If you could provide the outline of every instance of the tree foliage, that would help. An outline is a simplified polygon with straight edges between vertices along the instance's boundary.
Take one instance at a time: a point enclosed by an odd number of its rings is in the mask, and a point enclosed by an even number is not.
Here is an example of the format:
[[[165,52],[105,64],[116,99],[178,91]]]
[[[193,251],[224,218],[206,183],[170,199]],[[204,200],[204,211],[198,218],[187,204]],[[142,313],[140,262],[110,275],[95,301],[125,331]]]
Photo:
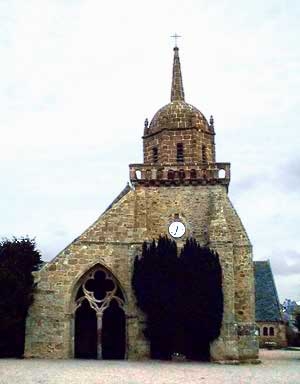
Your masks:
[[[134,269],[132,282],[138,305],[147,315],[148,320],[145,334],[151,341],[151,354],[153,358],[166,359],[170,358],[169,345],[173,338],[174,327],[170,321],[170,317],[176,305],[176,281],[173,276],[176,274],[178,261],[177,254],[177,248],[175,242],[170,240],[166,237],[160,237],[157,243],[154,240],[151,244],[143,243],[142,253],[141,258],[136,257],[134,265]]]
[[[169,359],[174,352],[182,353],[193,359],[208,359],[208,347],[210,342],[219,336],[223,312],[222,273],[218,255],[208,248],[202,247],[193,239],[187,240],[178,258],[177,253],[177,247],[175,242],[165,237],[160,237],[157,243],[153,241],[150,245],[144,242],[141,256],[135,259],[132,283],[138,306],[147,314],[147,323],[145,334],[150,340],[152,358]]]
[[[180,269],[181,301],[180,306],[184,337],[184,354],[193,359],[201,358],[207,360],[209,357],[209,343],[219,336],[222,322],[223,312],[222,272],[219,260],[218,254],[206,247],[202,247],[193,239],[188,239],[185,244],[181,252],[180,259]]]
[[[299,333],[300,331],[300,313],[298,313],[300,312],[296,313],[295,317],[295,321],[294,322],[295,326],[298,330]]]
[[[5,239],[0,242],[0,356],[22,356],[24,349],[24,344],[25,322],[28,309],[33,299],[33,280],[32,271],[37,269],[42,260],[40,254],[36,249],[35,241],[28,238],[22,238],[20,239],[14,238],[11,240]]]

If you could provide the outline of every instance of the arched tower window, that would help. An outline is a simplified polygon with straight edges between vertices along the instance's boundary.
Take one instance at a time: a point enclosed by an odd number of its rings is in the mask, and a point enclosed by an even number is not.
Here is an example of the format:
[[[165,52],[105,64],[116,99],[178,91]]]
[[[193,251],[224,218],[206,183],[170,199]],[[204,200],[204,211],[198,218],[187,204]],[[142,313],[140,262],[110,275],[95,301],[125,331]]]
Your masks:
[[[179,172],[179,179],[183,180],[184,178],[185,180],[185,171],[182,169],[180,169]]]
[[[196,179],[197,175],[197,173],[195,169],[191,169],[190,174],[191,179]]]
[[[183,144],[181,143],[177,143],[177,162],[183,162],[184,160],[184,151]]]
[[[268,328],[267,327],[263,327],[263,336],[268,336]]]
[[[207,163],[207,150],[205,145],[202,145],[202,161],[203,163]]]
[[[270,327],[269,330],[269,334],[270,336],[274,336],[274,327]]]
[[[169,170],[167,176],[169,180],[173,180],[175,176],[174,171],[173,170]]]
[[[152,155],[153,163],[159,162],[158,161],[158,149],[157,147],[153,147],[152,150]]]

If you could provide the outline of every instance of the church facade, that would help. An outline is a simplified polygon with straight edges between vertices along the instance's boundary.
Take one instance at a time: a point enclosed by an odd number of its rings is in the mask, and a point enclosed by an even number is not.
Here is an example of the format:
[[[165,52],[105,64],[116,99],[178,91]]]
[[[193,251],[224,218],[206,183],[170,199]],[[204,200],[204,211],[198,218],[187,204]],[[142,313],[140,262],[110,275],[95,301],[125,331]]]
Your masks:
[[[208,122],[200,111],[185,101],[178,47],[174,47],[174,53],[171,101],[157,112],[149,124],[146,119],[144,127],[143,144],[144,163],[129,165],[130,182],[104,213],[82,234],[37,273],[34,301],[29,311],[26,326],[25,357],[54,358],[72,358],[76,357],[102,359],[118,358],[131,359],[146,359],[150,357],[150,346],[144,335],[145,317],[137,307],[131,284],[134,257],[141,253],[142,243],[166,235],[175,240],[179,249],[190,236],[194,237],[200,244],[208,246],[219,253],[223,276],[224,312],[220,337],[210,345],[210,356],[212,361],[227,362],[258,362],[258,340],[256,335],[254,283],[252,252],[252,247],[242,223],[228,197],[228,188],[230,180],[230,163],[216,163],[214,122],[212,116]]]

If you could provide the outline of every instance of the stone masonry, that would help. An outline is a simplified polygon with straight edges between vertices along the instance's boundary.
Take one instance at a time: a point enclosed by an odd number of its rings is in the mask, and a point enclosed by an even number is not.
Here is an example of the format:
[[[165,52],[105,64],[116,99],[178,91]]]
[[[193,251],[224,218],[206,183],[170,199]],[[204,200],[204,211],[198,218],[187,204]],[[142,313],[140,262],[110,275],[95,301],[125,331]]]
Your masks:
[[[223,362],[258,362],[258,341],[256,335],[252,247],[242,224],[228,197],[227,191],[230,179],[230,165],[226,163],[215,163],[214,128],[213,119],[208,123],[200,111],[185,102],[178,51],[176,46],[174,52],[173,77],[171,96],[171,103],[159,110],[149,125],[145,121],[144,138],[144,164],[130,164],[130,183],[96,222],[36,274],[37,287],[35,291],[35,298],[27,319],[25,357],[74,358],[74,322],[76,309],[75,300],[78,290],[88,273],[100,268],[108,273],[121,290],[125,299],[124,309],[126,321],[126,359],[149,359],[149,345],[143,334],[145,318],[136,305],[131,285],[133,262],[136,255],[140,254],[142,242],[168,234],[168,225],[174,221],[180,221],[187,227],[184,236],[176,240],[179,247],[191,236],[219,252],[223,273],[224,313],[220,337],[212,343],[210,350],[211,360]]]

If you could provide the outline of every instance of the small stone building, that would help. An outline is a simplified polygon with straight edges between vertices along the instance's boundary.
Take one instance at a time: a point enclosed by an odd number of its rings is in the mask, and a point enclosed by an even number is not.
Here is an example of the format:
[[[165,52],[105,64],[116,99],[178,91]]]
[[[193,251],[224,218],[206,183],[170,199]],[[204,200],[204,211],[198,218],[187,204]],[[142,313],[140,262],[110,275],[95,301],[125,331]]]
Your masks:
[[[88,357],[98,359],[120,358],[129,359],[149,359],[149,344],[143,333],[145,317],[137,308],[131,285],[133,263],[135,256],[141,253],[142,243],[166,235],[175,239],[179,248],[189,236],[219,252],[223,275],[224,311],[221,336],[210,345],[211,361],[256,362],[258,358],[258,340],[256,334],[252,247],[245,230],[228,196],[228,188],[230,180],[230,163],[216,162],[215,145],[215,130],[213,118],[208,121],[200,111],[185,101],[178,47],[174,47],[173,72],[170,103],[159,109],[149,124],[147,119],[144,124],[143,147],[144,163],[129,165],[130,182],[104,213],[85,231],[36,274],[37,285],[34,302],[27,317],[25,357],[59,358]]]
[[[280,305],[270,263],[269,261],[254,261],[255,281],[255,290],[256,312],[256,321],[259,332],[259,343],[260,347],[286,347],[287,345],[286,329],[280,309]]]

